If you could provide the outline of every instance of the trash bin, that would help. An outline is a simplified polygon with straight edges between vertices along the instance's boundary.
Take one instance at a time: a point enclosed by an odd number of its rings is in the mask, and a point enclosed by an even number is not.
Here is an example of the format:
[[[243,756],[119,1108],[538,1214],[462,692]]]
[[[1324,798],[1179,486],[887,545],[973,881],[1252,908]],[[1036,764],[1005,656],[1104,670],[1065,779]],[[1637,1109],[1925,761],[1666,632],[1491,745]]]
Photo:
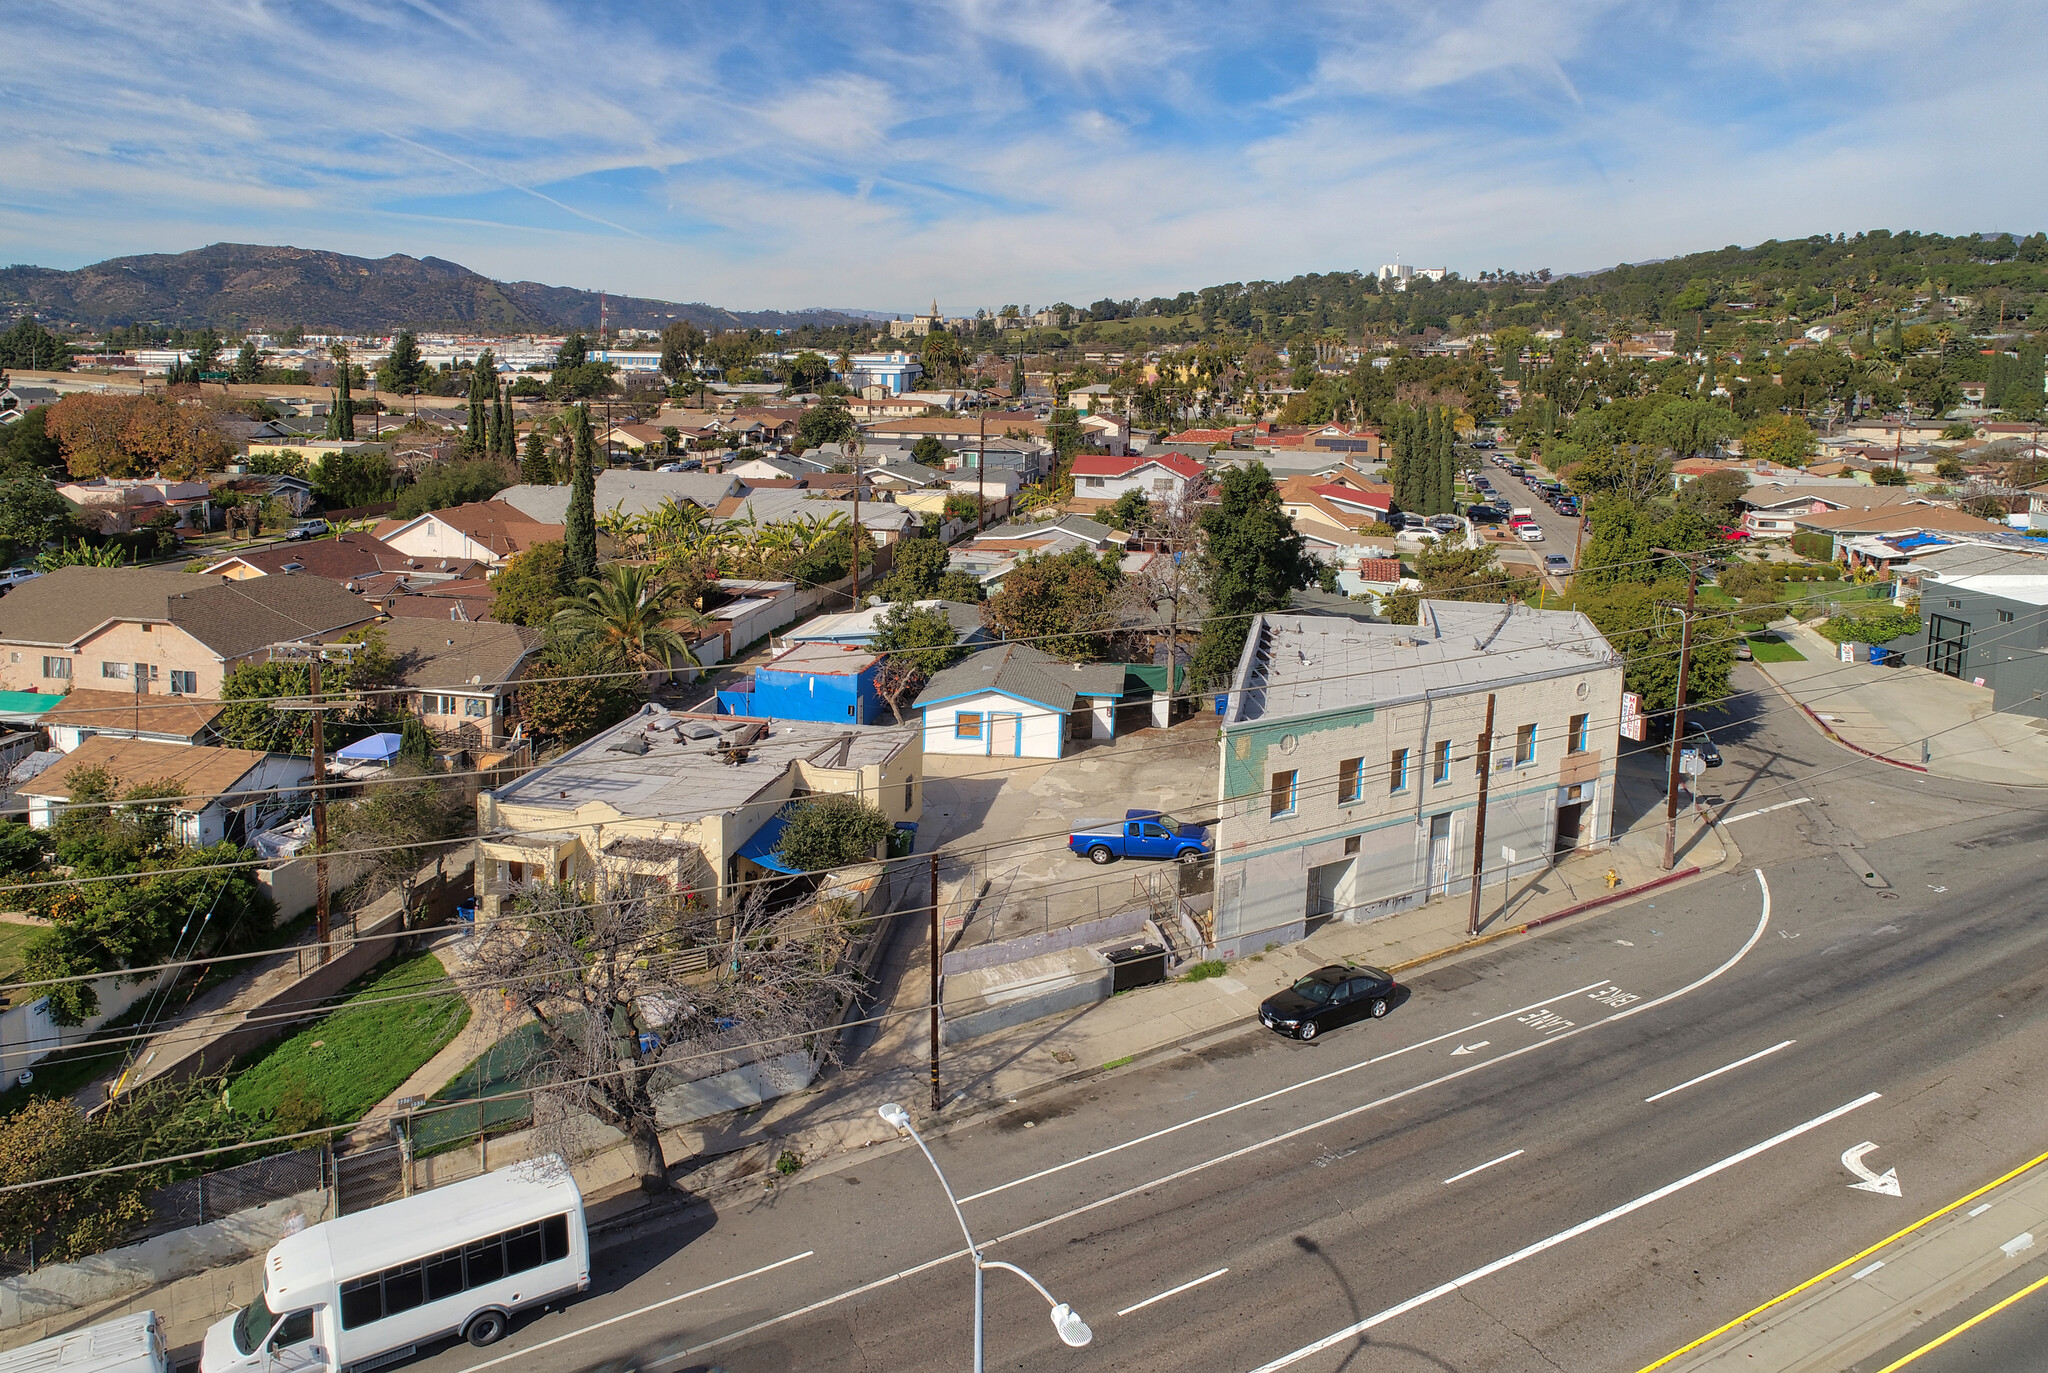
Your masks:
[[[916,822],[897,822],[888,837],[888,856],[892,858],[907,857],[913,853],[918,826]]]
[[[1147,943],[1106,951],[1103,955],[1112,967],[1112,994],[1166,981],[1166,952],[1161,946]]]
[[[1875,666],[1884,666],[1891,655],[1889,650],[1881,646],[1873,645],[1869,649],[1869,662]]]

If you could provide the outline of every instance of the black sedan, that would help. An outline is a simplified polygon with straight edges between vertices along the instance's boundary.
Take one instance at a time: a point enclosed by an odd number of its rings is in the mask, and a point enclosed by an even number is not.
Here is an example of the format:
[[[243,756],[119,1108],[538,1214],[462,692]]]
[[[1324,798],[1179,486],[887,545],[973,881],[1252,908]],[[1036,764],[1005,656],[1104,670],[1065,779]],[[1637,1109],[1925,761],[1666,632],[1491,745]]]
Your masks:
[[[1331,965],[1314,971],[1263,1002],[1258,1015],[1262,1024],[1278,1033],[1304,1041],[1314,1040],[1320,1033],[1365,1018],[1383,1018],[1390,1010],[1397,985],[1391,973],[1374,967]]]

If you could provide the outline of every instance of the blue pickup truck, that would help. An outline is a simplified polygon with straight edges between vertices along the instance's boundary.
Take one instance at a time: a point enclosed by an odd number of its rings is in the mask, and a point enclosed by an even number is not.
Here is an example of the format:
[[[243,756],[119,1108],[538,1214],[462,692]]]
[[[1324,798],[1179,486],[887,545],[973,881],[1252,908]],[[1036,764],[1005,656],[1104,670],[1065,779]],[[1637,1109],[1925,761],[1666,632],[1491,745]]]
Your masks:
[[[1068,846],[1073,853],[1087,857],[1096,864],[1106,864],[1119,857],[1161,859],[1193,864],[1211,853],[1209,832],[1204,826],[1179,822],[1161,811],[1130,809],[1123,820],[1083,821],[1070,833]]]

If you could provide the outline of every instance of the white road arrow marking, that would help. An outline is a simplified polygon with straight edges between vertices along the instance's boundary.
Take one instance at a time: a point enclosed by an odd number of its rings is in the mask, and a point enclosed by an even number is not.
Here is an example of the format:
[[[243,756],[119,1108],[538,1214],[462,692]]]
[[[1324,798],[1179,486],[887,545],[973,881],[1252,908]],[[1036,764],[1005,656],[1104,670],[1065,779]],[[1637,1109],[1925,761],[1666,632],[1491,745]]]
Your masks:
[[[1470,1054],[1490,1045],[1490,1039],[1468,1046],[1461,1044],[1452,1051],[1454,1056]]]
[[[1844,1152],[1841,1156],[1842,1165],[1863,1180],[1849,1185],[1853,1189],[1894,1197],[1902,1197],[1902,1190],[1895,1169],[1888,1169],[1881,1175],[1874,1172],[1862,1162],[1864,1156],[1879,1146],[1871,1142],[1863,1142]]]

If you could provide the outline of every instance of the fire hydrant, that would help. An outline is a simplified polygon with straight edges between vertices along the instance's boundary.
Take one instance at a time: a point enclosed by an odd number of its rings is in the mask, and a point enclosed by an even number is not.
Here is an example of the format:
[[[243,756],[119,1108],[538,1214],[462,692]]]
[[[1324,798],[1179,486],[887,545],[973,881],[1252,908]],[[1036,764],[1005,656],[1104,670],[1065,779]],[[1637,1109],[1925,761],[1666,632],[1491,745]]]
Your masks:
[[[1617,871],[1611,867],[1605,875],[1605,879],[1608,889],[1613,890],[1620,884],[1620,880]]]

